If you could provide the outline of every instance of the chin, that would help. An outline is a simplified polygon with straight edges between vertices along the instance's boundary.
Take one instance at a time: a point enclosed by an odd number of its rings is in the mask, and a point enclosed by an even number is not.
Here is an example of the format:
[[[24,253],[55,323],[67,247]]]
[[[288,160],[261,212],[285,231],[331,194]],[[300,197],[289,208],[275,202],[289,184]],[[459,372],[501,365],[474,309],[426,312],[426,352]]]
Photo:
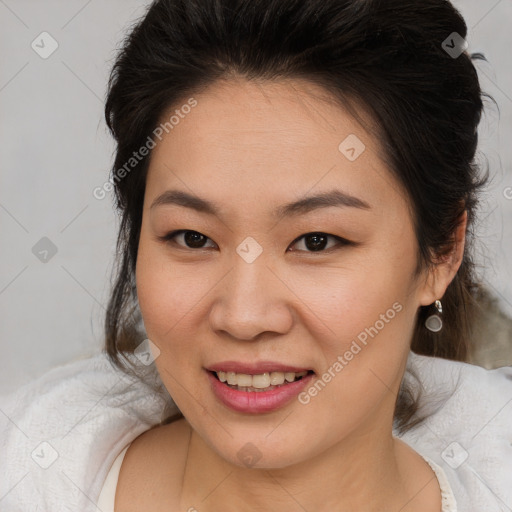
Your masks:
[[[308,446],[308,436],[305,431],[303,437],[296,432],[291,436],[282,425],[274,431],[276,422],[273,428],[249,429],[243,429],[243,432],[236,431],[228,426],[228,430],[232,436],[224,432],[221,440],[217,432],[205,436],[198,433],[220,457],[232,464],[245,469],[279,469],[303,462],[314,454],[305,453],[304,448]]]

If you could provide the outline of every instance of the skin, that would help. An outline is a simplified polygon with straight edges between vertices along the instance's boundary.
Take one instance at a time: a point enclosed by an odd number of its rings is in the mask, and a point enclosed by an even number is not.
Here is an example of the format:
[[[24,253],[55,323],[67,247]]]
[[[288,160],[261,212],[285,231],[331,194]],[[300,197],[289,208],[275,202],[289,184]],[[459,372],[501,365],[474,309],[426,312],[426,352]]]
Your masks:
[[[453,252],[417,277],[414,273],[418,250],[407,196],[381,157],[380,142],[319,87],[301,80],[256,83],[233,79],[215,84],[195,96],[198,104],[153,150],[147,179],[136,275],[138,297],[148,337],[161,350],[155,362],[163,382],[186,419],[145,432],[132,443],[123,461],[116,496],[116,511],[141,510],[151,504],[151,510],[250,511],[436,511],[441,509],[440,491],[435,475],[418,453],[391,435],[394,406],[404,371],[418,308],[441,298],[460,265],[464,248],[465,216],[457,230]],[[204,368],[222,360],[254,361],[271,360],[313,369],[320,377],[367,327],[373,326],[397,302],[403,307],[307,405],[295,400],[277,411],[263,414],[236,413],[217,401],[210,388]],[[278,206],[335,187],[368,203],[370,208],[330,207],[279,220],[270,213]],[[192,193],[220,205],[220,214],[210,215],[175,205],[151,206],[155,198],[170,188]],[[349,161],[337,147],[350,134],[355,134],[367,147],[355,161]],[[204,234],[203,248],[189,248],[182,234],[167,243],[158,238],[178,228]],[[247,263],[235,250],[250,235],[264,250],[253,263]],[[303,235],[313,232],[339,236],[356,244],[340,245],[336,238],[328,238],[325,250],[317,252]],[[246,467],[236,456],[250,441],[262,456],[252,467]]]

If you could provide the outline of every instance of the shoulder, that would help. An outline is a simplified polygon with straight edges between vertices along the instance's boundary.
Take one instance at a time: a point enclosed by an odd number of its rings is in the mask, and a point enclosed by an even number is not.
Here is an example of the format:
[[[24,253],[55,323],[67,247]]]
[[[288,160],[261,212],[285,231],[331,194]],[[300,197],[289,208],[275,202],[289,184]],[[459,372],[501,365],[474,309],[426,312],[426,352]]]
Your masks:
[[[96,500],[116,454],[139,434],[162,420],[166,407],[172,402],[167,394],[156,390],[153,373],[148,372],[147,380],[129,376],[113,366],[104,352],[94,356],[73,361],[55,368],[10,394],[0,397],[0,494],[3,506],[14,512],[30,509],[33,503],[43,500],[48,509],[59,510],[64,502],[70,510],[89,510],[90,504]],[[78,487],[82,493],[75,492]]]
[[[191,427],[185,419],[182,418],[169,424],[160,426],[155,426],[139,435],[130,445],[125,455],[121,471],[127,477],[132,474],[137,474],[138,478],[145,477],[141,470],[156,468],[159,473],[162,468],[157,462],[168,460],[169,454],[173,454],[173,459],[178,458],[180,454],[185,456],[188,448],[188,442],[191,432]],[[168,464],[163,464],[164,468]]]
[[[191,432],[191,428],[184,418],[167,425],[154,427],[137,437],[128,448],[122,463],[116,490],[115,506],[117,511],[124,512],[137,511],[150,507],[155,509],[178,505],[179,497],[181,490],[180,485],[182,480]],[[149,498],[156,501],[147,503]]]
[[[408,362],[408,368],[404,379],[421,392],[419,415],[427,417],[418,426],[400,436],[420,453],[429,457],[443,468],[452,487],[460,510],[485,510],[489,512],[501,510],[503,503],[512,503],[512,367],[504,367],[490,370],[471,364],[418,355],[411,352]]]
[[[453,424],[457,428],[463,420],[466,427],[473,426],[477,428],[483,427],[482,422],[490,429],[495,428],[504,433],[512,428],[512,424],[508,421],[512,412],[512,365],[489,370],[478,365],[432,357],[418,355],[411,352],[408,361],[406,374],[403,379],[420,391],[420,406],[426,415],[430,413],[440,419],[446,417],[449,413],[456,414],[460,421]],[[497,412],[503,412],[503,416],[498,415]]]

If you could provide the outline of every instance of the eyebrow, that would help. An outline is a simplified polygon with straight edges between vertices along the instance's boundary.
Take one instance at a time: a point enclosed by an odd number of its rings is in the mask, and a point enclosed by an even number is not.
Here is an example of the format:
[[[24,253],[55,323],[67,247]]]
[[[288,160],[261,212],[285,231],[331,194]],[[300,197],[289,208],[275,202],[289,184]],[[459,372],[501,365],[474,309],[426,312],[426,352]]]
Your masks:
[[[316,195],[306,197],[290,203],[280,206],[273,211],[274,216],[281,218],[303,214],[310,212],[317,209],[329,207],[352,207],[362,209],[371,209],[370,205],[363,200],[336,189]],[[168,190],[157,197],[153,202],[150,209],[163,205],[176,205],[192,209],[199,212],[220,217],[220,207],[216,204],[194,195],[183,191],[175,190]]]

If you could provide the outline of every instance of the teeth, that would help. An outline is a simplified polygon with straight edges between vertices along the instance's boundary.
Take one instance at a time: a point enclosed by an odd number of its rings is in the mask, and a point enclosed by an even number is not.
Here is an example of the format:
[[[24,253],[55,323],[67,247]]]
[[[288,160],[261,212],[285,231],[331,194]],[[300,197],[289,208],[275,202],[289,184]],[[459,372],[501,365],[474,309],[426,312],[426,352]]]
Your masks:
[[[242,374],[231,372],[218,371],[216,373],[220,381],[228,384],[232,386],[238,386],[244,388],[249,388],[264,389],[273,386],[283,385],[285,382],[292,382],[301,377],[305,376],[309,372],[305,371],[296,373],[292,372],[277,372],[265,373],[257,375]]]
[[[269,387],[271,382],[270,375],[269,373],[264,373],[264,374],[252,376],[252,384],[247,385],[247,387],[251,387],[250,386],[254,387],[258,389],[263,389]],[[241,387],[243,384],[238,383]]]
[[[245,374],[236,374],[237,384],[238,386],[247,387],[251,387],[253,384],[253,378],[251,375]]]
[[[284,383],[285,377],[284,373],[282,372],[271,372],[270,377],[270,384],[273,385],[281,385]]]

